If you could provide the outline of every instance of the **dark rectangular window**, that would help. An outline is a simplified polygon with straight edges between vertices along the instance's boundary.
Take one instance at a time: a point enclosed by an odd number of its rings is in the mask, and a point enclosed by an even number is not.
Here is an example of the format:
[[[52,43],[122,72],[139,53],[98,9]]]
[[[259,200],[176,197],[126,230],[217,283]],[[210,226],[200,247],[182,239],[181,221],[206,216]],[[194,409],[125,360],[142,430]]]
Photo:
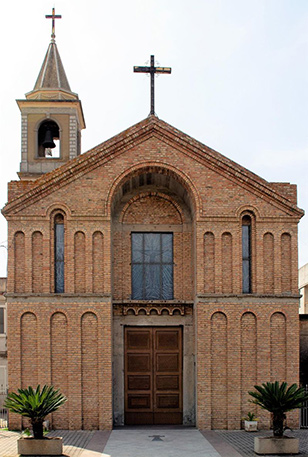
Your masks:
[[[143,300],[169,300],[173,299],[173,233],[132,233],[132,299]]]
[[[4,308],[0,308],[0,334],[3,334],[4,332]]]
[[[60,217],[59,220],[55,220],[55,293],[64,293],[64,228],[63,217],[61,221]]]
[[[251,293],[251,225],[242,225],[242,289],[243,293]]]

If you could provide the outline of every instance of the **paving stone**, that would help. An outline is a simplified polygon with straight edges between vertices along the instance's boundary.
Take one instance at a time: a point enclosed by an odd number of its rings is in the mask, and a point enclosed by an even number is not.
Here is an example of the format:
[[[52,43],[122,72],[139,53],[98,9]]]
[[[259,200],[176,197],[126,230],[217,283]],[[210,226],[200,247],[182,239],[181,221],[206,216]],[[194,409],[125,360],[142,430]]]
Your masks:
[[[254,452],[254,437],[259,436],[272,436],[272,431],[245,432],[244,430],[234,431],[228,431],[220,430],[215,432],[218,436],[227,442],[235,449],[239,452],[242,457],[256,457],[256,454]],[[299,445],[300,457],[308,457],[308,430],[296,430],[284,432],[286,435],[295,437],[299,438]],[[270,457],[279,457],[273,455]]]
[[[268,436],[273,433],[269,431],[261,431],[253,433],[248,433],[242,430],[238,431],[207,431],[201,432],[193,428],[177,428],[173,429],[160,427],[137,427],[116,429],[111,432],[105,431],[76,431],[58,430],[50,432],[50,436],[62,436],[64,445],[64,457],[170,457],[185,457],[189,456],[200,457],[256,457],[254,450],[254,436]],[[20,432],[4,431],[0,430],[0,457],[18,457],[17,450],[17,440],[20,436]],[[300,442],[300,457],[308,457],[308,430],[295,430],[285,432],[289,436],[299,437]]]

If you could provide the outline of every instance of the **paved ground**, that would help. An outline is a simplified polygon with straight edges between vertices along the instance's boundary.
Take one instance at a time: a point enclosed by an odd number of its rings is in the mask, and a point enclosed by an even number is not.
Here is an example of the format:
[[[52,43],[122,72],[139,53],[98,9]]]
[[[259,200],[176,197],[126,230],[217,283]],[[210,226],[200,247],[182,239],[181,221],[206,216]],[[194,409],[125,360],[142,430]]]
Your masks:
[[[111,432],[101,431],[63,431],[59,430],[50,432],[50,436],[62,436],[64,445],[63,457],[185,457],[257,457],[253,450],[254,436],[262,436],[272,433],[264,432],[248,433],[244,431],[208,431],[200,432],[195,428],[163,427],[127,427],[115,429]],[[0,457],[17,457],[17,440],[20,436],[18,432],[0,431]],[[308,457],[308,430],[298,430],[286,433],[300,438],[300,457]]]
[[[202,435],[197,429],[189,429],[185,428],[179,429],[169,429],[162,427],[136,429],[138,428],[122,430],[114,430],[111,435],[104,450],[103,457],[110,457],[178,457],[182,456],[207,457],[220,457],[220,455],[215,449]]]
[[[49,436],[59,436],[63,437],[63,456],[68,457],[101,457],[106,443],[110,435],[110,432],[100,431],[75,431],[57,430],[49,433]],[[17,441],[21,434],[17,432],[5,431],[0,431],[0,457],[17,457]]]
[[[254,436],[271,436],[273,432],[269,431],[265,431],[253,432],[248,433],[244,431],[240,430],[238,431],[215,431],[215,435],[227,442],[235,449],[239,452],[242,457],[254,457],[258,456],[253,452],[254,444]],[[303,430],[286,431],[285,434],[291,436],[299,438],[299,445],[300,457],[308,457],[308,430],[301,429]],[[273,455],[270,457],[278,457]]]

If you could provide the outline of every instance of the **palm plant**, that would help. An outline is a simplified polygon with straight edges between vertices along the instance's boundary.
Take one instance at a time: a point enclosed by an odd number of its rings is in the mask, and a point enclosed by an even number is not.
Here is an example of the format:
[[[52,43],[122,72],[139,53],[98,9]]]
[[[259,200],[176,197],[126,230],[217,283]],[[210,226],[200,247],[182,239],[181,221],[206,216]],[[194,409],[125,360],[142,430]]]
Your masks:
[[[25,389],[18,389],[18,393],[9,393],[5,401],[4,406],[14,413],[30,418],[34,438],[39,439],[43,439],[43,422],[46,416],[51,413],[54,412],[67,401],[67,398],[52,386],[44,385],[41,391],[39,384],[35,390],[30,386]]]
[[[254,398],[251,402],[262,407],[264,409],[272,413],[273,417],[273,433],[275,437],[279,437],[283,436],[284,430],[284,422],[286,418],[286,412],[299,408],[303,405],[304,402],[308,400],[308,395],[303,387],[298,388],[297,384],[293,384],[287,388],[287,382],[282,382],[280,386],[278,380],[273,383],[269,382],[261,384],[261,386],[255,385],[256,391],[249,391],[248,393]]]

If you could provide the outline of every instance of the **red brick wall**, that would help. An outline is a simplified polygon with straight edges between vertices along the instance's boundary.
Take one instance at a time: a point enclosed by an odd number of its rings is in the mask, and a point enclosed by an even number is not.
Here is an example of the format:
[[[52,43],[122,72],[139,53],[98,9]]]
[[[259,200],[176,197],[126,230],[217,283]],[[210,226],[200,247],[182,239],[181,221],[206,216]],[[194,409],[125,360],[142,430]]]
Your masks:
[[[86,261],[85,248],[85,235],[82,231],[77,231],[74,236],[74,292],[78,294],[79,293],[86,293],[85,274],[86,267],[85,263]]]
[[[81,411],[82,415],[82,429],[88,430],[97,429],[99,428],[99,404],[98,400],[99,394],[99,382],[98,345],[98,327],[97,316],[91,312],[87,312],[82,316],[81,329],[81,357],[82,405]]]
[[[292,288],[292,262],[291,239],[291,235],[288,233],[283,233],[281,236],[281,292],[290,292]]]
[[[51,382],[54,387],[58,389],[69,398],[69,385],[68,381],[69,377],[68,368],[68,324],[66,315],[61,312],[56,312],[51,316],[50,323],[50,349],[51,371]],[[52,428],[57,429],[69,429],[69,403],[67,402],[56,412],[53,415],[51,423]]]
[[[104,290],[104,240],[103,235],[100,231],[96,231],[92,237],[92,255],[93,261],[92,265],[93,271],[92,282],[93,286],[93,293],[102,293]]]
[[[232,240],[232,235],[229,233],[223,233],[222,238],[222,252],[221,256],[222,260],[222,293],[233,293],[233,263]]]
[[[10,198],[18,197],[24,189],[32,189],[26,201],[9,215],[8,320],[9,385],[12,390],[30,383],[54,383],[69,396],[68,404],[51,419],[56,428],[112,428],[112,300],[125,303],[131,296],[131,231],[173,232],[174,236],[174,299],[194,303],[197,372],[196,379],[197,425],[201,428],[240,428],[242,414],[251,409],[246,392],[256,383],[285,378],[289,382],[298,382],[297,224],[299,217],[281,198],[281,205],[258,178],[241,176],[245,172],[219,155],[216,165],[208,157],[213,151],[201,152],[191,138],[184,148],[180,133],[176,141],[158,135],[137,140],[110,154],[98,149],[47,175],[45,180],[53,179],[53,186],[49,189],[43,178],[38,180],[39,188],[47,187],[43,194],[35,195],[35,185],[11,184]],[[59,212],[64,216],[65,238],[65,294],[54,295],[54,216]],[[242,244],[241,239],[242,217],[249,213],[252,223],[251,239],[252,295],[242,295]],[[142,174],[158,174],[157,182],[138,187],[137,177]],[[281,189],[294,200],[294,188],[277,185],[275,189]],[[269,424],[269,417],[258,410],[263,427]],[[235,174],[225,170],[224,161],[235,168]],[[12,417],[11,428],[20,425],[20,419]],[[73,167],[80,162],[85,167],[75,173]],[[58,172],[65,173],[66,181],[61,184]],[[251,179],[257,179],[255,187],[251,186]]]
[[[14,292],[24,292],[26,287],[25,278],[25,237],[23,232],[17,231],[14,235]]]
[[[249,401],[248,390],[253,390],[253,385],[276,380],[280,381],[284,380],[289,383],[298,382],[298,311],[294,305],[294,299],[285,299],[283,303],[278,304],[277,298],[272,300],[259,297],[243,298],[223,297],[220,304],[213,304],[211,298],[202,299],[197,305],[195,310],[197,315],[196,339],[197,343],[197,414],[198,426],[202,429],[218,428],[227,429],[241,429],[241,418],[249,411],[255,410]],[[270,417],[268,413],[260,409],[256,410],[262,428],[268,427],[270,423]],[[288,414],[288,426],[298,426],[298,413]]]
[[[256,408],[248,402],[250,398],[248,391],[254,389],[252,388],[257,382],[257,369],[258,365],[257,344],[258,343],[257,336],[257,319],[255,314],[251,312],[246,312],[241,315],[240,334],[240,358],[241,380],[241,417],[247,416],[248,411],[252,411],[256,412]]]
[[[204,293],[215,293],[215,238],[212,232],[206,232],[204,236]]]
[[[264,235],[263,240],[263,273],[264,289],[264,293],[268,293],[270,294],[274,293],[274,260],[275,256],[274,249],[274,238],[273,234],[268,232]]]
[[[10,329],[18,327],[13,333],[8,349],[10,380],[9,384],[10,390],[17,390],[20,386],[24,387],[48,384],[53,384],[68,396],[68,402],[55,413],[51,419],[52,428],[81,429],[95,429],[112,428],[112,401],[111,326],[111,312],[110,303],[102,299],[62,299],[62,304],[58,300],[44,299],[37,297],[30,302],[8,304],[8,324]],[[10,427],[14,429],[21,426],[20,416],[10,415]],[[21,360],[21,365],[17,365],[19,356]],[[31,308],[32,312],[26,310]]]
[[[37,292],[42,292],[43,276],[43,236],[41,232],[37,231],[32,234],[32,292],[36,293]]]
[[[211,331],[211,347],[210,351],[211,357],[211,426],[212,429],[222,429],[227,428],[228,406],[228,391],[227,378],[228,356],[228,340],[227,319],[225,314],[221,312],[215,312],[211,317],[210,325]]]

